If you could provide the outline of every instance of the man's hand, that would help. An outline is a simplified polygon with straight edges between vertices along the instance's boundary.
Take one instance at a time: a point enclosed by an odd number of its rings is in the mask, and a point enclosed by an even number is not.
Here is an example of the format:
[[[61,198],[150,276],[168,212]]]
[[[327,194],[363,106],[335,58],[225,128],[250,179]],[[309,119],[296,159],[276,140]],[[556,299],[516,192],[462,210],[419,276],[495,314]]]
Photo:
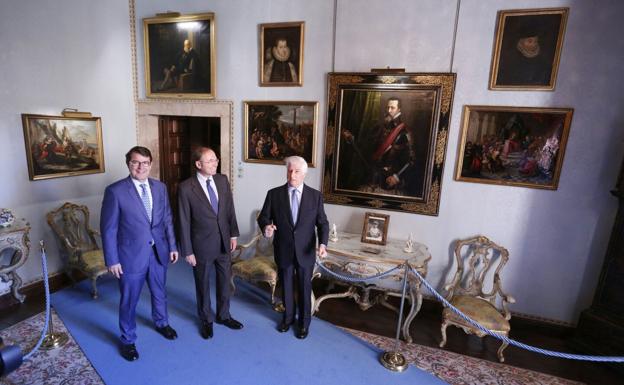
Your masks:
[[[270,225],[265,226],[264,231],[264,236],[267,238],[269,238],[273,236],[275,230],[277,230],[277,228],[274,224],[270,224]]]
[[[386,177],[386,184],[391,187],[393,187],[399,183],[399,179],[395,176],[393,175]]]
[[[326,246],[322,244],[319,247],[318,254],[320,258],[324,258],[328,255],[327,254]]]
[[[192,255],[187,255],[185,258],[186,262],[190,265],[194,267],[196,266],[196,259],[194,255],[195,254],[190,254]]]
[[[178,259],[178,255],[179,255],[177,251],[172,251],[174,252],[170,252],[170,259],[171,263],[175,264],[176,263]]]
[[[230,241],[230,251],[232,252],[236,249],[237,243],[237,239],[235,238],[231,238]]]
[[[108,271],[118,279],[120,279],[120,278],[123,273],[122,268],[120,263],[113,265],[108,267]]]

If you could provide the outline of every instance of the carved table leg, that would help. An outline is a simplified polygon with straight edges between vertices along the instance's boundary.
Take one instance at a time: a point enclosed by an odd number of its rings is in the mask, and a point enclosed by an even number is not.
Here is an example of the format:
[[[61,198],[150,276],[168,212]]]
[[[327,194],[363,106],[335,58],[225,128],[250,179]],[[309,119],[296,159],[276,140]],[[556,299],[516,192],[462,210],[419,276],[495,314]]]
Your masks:
[[[343,293],[331,294],[327,294],[320,297],[315,301],[314,302],[313,314],[317,312],[320,306],[320,305],[324,300],[332,298],[343,298],[348,297],[355,298],[357,302],[358,297],[359,297],[356,291],[356,287],[351,285],[347,291]]]
[[[8,274],[12,278],[12,283],[11,287],[13,296],[21,303],[23,303],[26,297],[26,296],[18,292],[18,291],[22,286],[22,281],[18,274],[14,271]]]
[[[383,296],[379,302],[381,305],[397,313],[399,313],[399,309],[391,304],[387,301],[388,297],[388,294],[386,293],[385,292]]]

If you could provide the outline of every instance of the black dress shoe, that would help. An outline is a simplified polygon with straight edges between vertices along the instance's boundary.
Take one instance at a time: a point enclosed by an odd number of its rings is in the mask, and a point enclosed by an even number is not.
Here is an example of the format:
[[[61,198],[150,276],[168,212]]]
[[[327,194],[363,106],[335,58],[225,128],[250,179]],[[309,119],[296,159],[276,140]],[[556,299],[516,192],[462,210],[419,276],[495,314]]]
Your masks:
[[[213,326],[212,322],[208,323],[209,322],[203,322],[200,331],[201,336],[205,339],[209,339],[213,337]]]
[[[120,353],[122,357],[128,361],[133,361],[138,359],[139,355],[137,350],[135,344],[122,344],[120,349]]]
[[[217,318],[216,322],[219,324],[222,324],[227,327],[231,329],[237,330],[243,328],[243,324],[236,320],[232,318],[230,318],[223,320],[218,320]]]
[[[299,339],[305,339],[308,335],[308,328],[306,327],[302,327],[297,331],[296,336]]]
[[[289,330],[291,323],[289,323],[282,321],[277,327],[277,331],[281,333],[287,332]]]
[[[178,337],[176,331],[169,325],[167,325],[163,327],[157,327],[156,330],[167,339],[172,340],[176,339]]]

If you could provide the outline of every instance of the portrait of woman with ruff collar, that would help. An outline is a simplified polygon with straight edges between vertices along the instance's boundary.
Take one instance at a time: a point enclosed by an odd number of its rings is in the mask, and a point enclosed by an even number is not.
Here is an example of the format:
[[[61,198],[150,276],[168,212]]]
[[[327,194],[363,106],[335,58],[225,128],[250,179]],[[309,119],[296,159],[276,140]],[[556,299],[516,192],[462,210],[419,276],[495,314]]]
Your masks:
[[[283,23],[260,24],[260,66],[259,70],[260,74],[260,86],[302,86],[303,82],[303,55],[304,33],[304,22],[289,22]]]

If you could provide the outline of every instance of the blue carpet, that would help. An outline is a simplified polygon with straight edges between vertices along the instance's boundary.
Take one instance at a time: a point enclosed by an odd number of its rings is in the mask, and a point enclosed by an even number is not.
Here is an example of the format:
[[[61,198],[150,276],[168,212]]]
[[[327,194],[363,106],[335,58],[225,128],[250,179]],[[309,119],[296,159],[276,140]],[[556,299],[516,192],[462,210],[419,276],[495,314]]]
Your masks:
[[[268,301],[268,293],[245,282],[237,281],[237,291],[231,302],[231,314],[245,325],[243,330],[233,331],[221,325],[214,324],[214,338],[206,341],[199,336],[196,312],[194,287],[191,268],[182,261],[169,268],[168,277],[169,322],[178,331],[179,339],[172,341],[166,340],[153,329],[148,288],[144,288],[137,311],[137,348],[141,358],[134,362],[127,362],[118,354],[118,309],[119,295],[117,283],[114,278],[108,277],[98,281],[100,296],[96,301],[91,299],[87,280],[56,293],[52,296],[52,304],[70,332],[100,375],[107,384],[280,384],[446,384],[439,379],[412,366],[406,372],[396,373],[386,370],[378,361],[380,350],[318,318],[313,318],[308,338],[304,340],[295,339],[292,329],[287,333],[278,333],[275,329],[281,315],[272,311]]]

